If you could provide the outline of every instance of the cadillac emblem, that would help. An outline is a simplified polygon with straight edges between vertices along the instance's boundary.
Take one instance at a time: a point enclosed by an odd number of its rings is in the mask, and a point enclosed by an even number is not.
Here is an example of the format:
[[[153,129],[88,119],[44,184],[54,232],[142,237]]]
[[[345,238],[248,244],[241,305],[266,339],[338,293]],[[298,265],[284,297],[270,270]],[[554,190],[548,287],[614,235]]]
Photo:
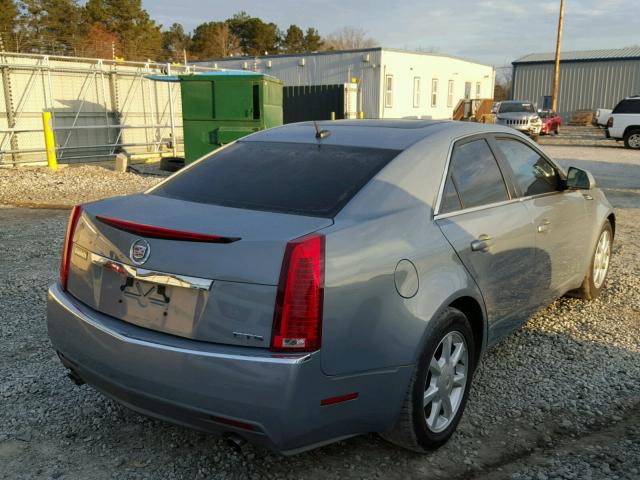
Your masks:
[[[135,265],[140,265],[144,264],[147,260],[150,254],[150,245],[146,240],[142,239],[138,239],[132,243],[130,250],[130,258]]]

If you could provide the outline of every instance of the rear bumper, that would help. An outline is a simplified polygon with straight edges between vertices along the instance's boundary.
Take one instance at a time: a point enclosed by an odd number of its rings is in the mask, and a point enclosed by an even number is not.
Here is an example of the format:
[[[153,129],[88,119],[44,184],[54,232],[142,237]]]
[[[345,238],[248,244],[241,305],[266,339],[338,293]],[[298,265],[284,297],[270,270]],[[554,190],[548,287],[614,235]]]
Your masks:
[[[513,127],[525,134],[530,136],[534,135],[538,135],[541,133],[542,127],[540,126],[524,126],[520,128],[516,127]]]
[[[320,352],[294,355],[275,355],[263,349],[219,345],[194,341],[147,330],[99,313],[74,299],[56,284],[50,287],[48,301],[48,325],[49,335],[65,366],[72,369],[86,382],[105,394],[141,413],[204,431],[237,434],[250,441],[287,454],[291,454],[361,433],[384,431],[391,427],[400,409],[412,370],[411,366],[339,377],[324,375],[321,369]],[[322,407],[319,400],[348,394],[358,392],[357,399]]]

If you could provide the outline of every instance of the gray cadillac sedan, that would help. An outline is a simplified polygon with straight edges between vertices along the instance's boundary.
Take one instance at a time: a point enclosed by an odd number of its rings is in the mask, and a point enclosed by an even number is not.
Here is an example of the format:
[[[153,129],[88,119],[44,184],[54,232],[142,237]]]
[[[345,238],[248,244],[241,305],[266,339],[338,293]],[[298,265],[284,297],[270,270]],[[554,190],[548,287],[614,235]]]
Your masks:
[[[590,300],[599,295],[606,281],[615,226],[613,210],[589,173],[572,167],[566,172],[526,137],[507,127],[456,122],[381,120],[295,124],[256,133],[202,158],[143,194],[119,197],[75,207],[68,225],[59,281],[48,290],[48,330],[53,345],[74,382],[88,384],[137,412],[198,429],[250,441],[290,454],[363,433],[378,432],[395,444],[420,452],[443,445],[453,433],[463,413],[475,369],[485,348],[520,326],[535,311],[566,293]]]

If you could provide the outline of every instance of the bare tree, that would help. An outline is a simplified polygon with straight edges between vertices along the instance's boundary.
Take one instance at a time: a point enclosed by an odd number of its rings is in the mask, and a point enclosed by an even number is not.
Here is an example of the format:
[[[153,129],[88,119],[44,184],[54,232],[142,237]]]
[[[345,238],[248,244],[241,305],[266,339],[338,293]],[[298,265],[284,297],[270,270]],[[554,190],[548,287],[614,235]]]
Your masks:
[[[494,101],[502,101],[511,99],[512,85],[512,76],[513,72],[512,67],[508,66],[496,68],[496,75],[494,97]]]
[[[324,41],[324,48],[328,50],[343,50],[364,48],[368,48],[377,46],[379,42],[368,36],[368,32],[360,27],[350,26],[345,26],[335,31],[327,36]]]
[[[230,31],[230,26],[225,22],[218,22],[208,22],[198,25],[195,29],[193,33],[191,45],[191,53],[194,58],[203,59],[208,59],[238,55],[241,51],[239,38]]]
[[[218,35],[216,41],[218,47],[221,51],[223,57],[237,55],[241,53],[240,44],[240,39],[235,35],[231,31],[229,25],[225,23],[219,30]]]

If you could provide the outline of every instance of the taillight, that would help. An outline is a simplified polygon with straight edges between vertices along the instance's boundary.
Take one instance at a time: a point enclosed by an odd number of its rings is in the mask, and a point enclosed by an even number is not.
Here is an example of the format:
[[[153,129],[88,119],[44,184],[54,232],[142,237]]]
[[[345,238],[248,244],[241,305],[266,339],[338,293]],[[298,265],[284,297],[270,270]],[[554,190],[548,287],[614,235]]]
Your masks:
[[[64,290],[66,290],[67,286],[72,250],[72,245],[74,233],[79,219],[82,212],[82,206],[76,205],[72,209],[67,226],[66,234],[63,249],[60,272],[60,282]]]
[[[318,234],[312,234],[289,242],[286,247],[277,292],[272,333],[271,351],[311,351],[320,349],[322,320],[324,281],[324,264],[325,236]]]
[[[614,124],[614,119],[613,117],[609,117],[607,124],[607,128],[612,128]]]

